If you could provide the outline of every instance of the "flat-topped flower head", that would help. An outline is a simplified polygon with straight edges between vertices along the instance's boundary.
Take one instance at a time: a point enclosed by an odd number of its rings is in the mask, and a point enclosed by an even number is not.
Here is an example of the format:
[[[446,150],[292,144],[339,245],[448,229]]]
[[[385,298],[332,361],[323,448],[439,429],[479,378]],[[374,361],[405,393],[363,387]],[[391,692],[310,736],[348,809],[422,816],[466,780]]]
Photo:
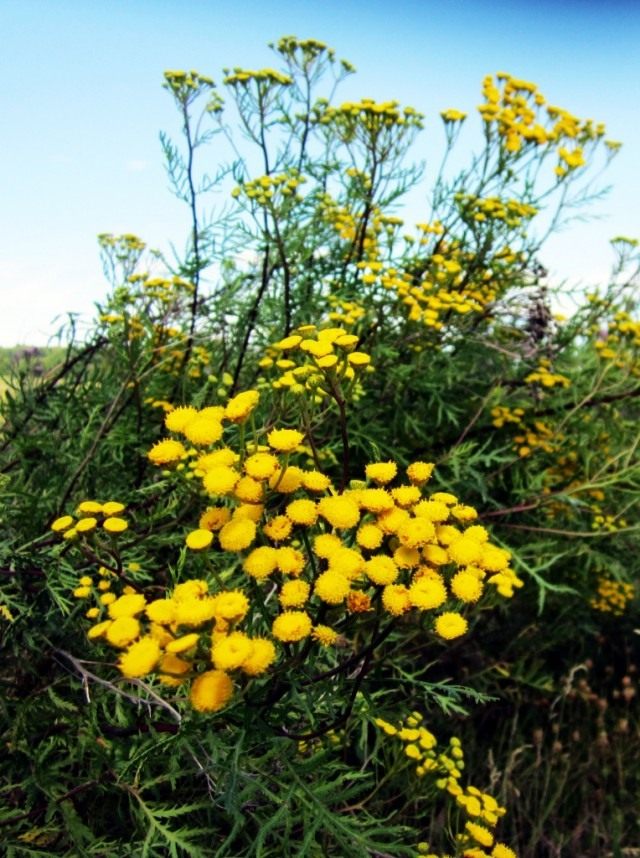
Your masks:
[[[447,612],[436,618],[435,625],[435,630],[438,635],[446,640],[451,640],[461,636],[468,630],[468,624],[465,618],[461,615],[455,612]]]
[[[198,416],[198,410],[190,406],[179,406],[168,413],[165,417],[165,427],[172,432],[181,433],[189,422],[193,420]]]
[[[216,712],[225,706],[233,694],[233,684],[231,678],[222,670],[211,670],[199,675],[192,684],[190,694],[190,700],[193,707],[197,711],[205,713]]]
[[[324,518],[336,529],[347,529],[356,526],[360,519],[360,511],[357,503],[352,499],[344,495],[322,497],[318,504],[318,508],[320,515]]]
[[[229,401],[225,409],[225,417],[230,421],[238,424],[244,422],[258,404],[259,398],[259,392],[256,390],[248,390],[238,394]]]
[[[212,544],[213,538],[213,534],[210,530],[204,529],[196,529],[188,534],[185,541],[188,548],[194,551],[202,551],[208,548]]]
[[[154,444],[147,454],[148,459],[155,465],[162,465],[173,464],[180,461],[186,454],[186,450],[181,442],[171,439],[165,439]]]
[[[272,635],[282,642],[296,642],[301,640],[309,635],[311,631],[312,625],[311,619],[307,613],[303,611],[286,611],[274,619],[272,627]]]
[[[295,451],[303,441],[305,435],[297,430],[289,429],[275,429],[268,433],[267,439],[271,448],[279,452],[287,453]]]
[[[397,473],[397,467],[396,463],[392,461],[387,462],[371,463],[366,466],[365,470],[366,478],[379,484],[384,485],[392,481]]]

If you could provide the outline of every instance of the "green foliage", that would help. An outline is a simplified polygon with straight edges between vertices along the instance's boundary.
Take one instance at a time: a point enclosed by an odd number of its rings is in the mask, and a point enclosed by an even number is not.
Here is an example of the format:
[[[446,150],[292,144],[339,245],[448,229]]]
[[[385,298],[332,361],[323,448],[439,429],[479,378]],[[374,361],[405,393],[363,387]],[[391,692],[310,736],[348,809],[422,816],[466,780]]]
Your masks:
[[[0,797],[0,825],[7,855],[242,856],[248,858],[462,854],[473,846],[464,821],[499,822],[467,811],[459,796],[489,795],[507,808],[498,835],[522,856],[623,854],[640,835],[634,801],[638,788],[638,506],[640,502],[638,244],[615,238],[612,279],[587,297],[551,289],[541,264],[544,237],[592,197],[588,173],[616,154],[602,127],[548,104],[534,85],[505,76],[484,79],[480,115],[484,146],[458,175],[451,175],[448,156],[463,138],[465,115],[444,110],[444,159],[431,188],[429,221],[410,228],[396,214],[404,193],[422,179],[423,167],[408,160],[423,117],[395,102],[337,102],[335,89],[354,69],[321,42],[285,37],[273,46],[280,69],[225,70],[222,87],[197,72],[166,71],[165,85],[181,118],[182,139],[160,138],[171,188],[188,210],[191,225],[185,251],[168,258],[132,235],[98,237],[110,293],[84,342],[70,325],[63,348],[1,356],[1,522],[2,742],[8,751]],[[444,641],[427,611],[387,610],[379,587],[367,613],[315,602],[313,623],[333,626],[333,646],[281,640],[279,661],[255,678],[241,678],[227,707],[207,714],[190,705],[186,685],[161,683],[151,670],[127,675],[101,640],[90,641],[81,576],[95,576],[159,600],[189,579],[205,578],[213,590],[247,589],[253,633],[270,636],[279,593],[242,572],[243,550],[195,553],[184,545],[208,502],[195,461],[148,456],[164,433],[163,416],[180,405],[226,413],[225,443],[244,459],[282,426],[301,430],[306,445],[279,460],[322,472],[340,494],[355,498],[368,463],[435,463],[428,490],[459,497],[461,530],[473,516],[510,555],[514,578],[488,583],[479,601],[448,597],[447,609],[464,614],[469,633]],[[101,529],[65,540],[49,526],[88,499],[125,503],[131,528],[120,536]],[[396,742],[394,726],[417,711],[439,744],[418,759]],[[318,581],[309,526],[296,531],[307,580]],[[240,391],[256,391],[256,404],[235,420],[224,411]],[[288,501],[275,482],[266,493],[267,517],[285,512]],[[189,683],[211,655],[201,645],[190,662]],[[343,528],[341,537],[369,557],[371,552]],[[228,492],[221,501],[230,512],[244,500]],[[568,321],[556,311],[571,299],[577,306]],[[390,555],[398,545],[398,530],[383,538]],[[216,447],[185,435],[201,454]]]

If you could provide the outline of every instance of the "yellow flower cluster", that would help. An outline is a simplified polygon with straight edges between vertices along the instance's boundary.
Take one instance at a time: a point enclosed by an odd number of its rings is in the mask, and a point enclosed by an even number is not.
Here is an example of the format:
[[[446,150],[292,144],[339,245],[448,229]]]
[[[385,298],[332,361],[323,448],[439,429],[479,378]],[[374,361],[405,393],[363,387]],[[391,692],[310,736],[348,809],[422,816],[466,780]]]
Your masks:
[[[224,84],[231,87],[248,87],[252,82],[256,82],[259,86],[263,85],[272,86],[291,86],[294,80],[288,75],[271,68],[266,68],[258,70],[251,70],[235,67],[232,72],[228,69],[224,70],[226,76],[223,80]]]
[[[461,111],[454,108],[451,108],[441,111],[440,115],[445,123],[461,123],[466,119],[467,115],[466,113]]]
[[[208,93],[209,99],[204,110],[209,113],[219,113],[223,108],[223,100],[216,90],[214,81],[209,77],[194,70],[187,71],[181,70],[168,70],[163,73],[165,81],[163,85],[175,98],[180,103],[189,102],[202,92]]]
[[[597,611],[608,613],[618,616],[624,613],[628,604],[635,598],[635,589],[632,583],[618,581],[602,575],[598,579],[597,593],[590,601],[590,606]]]
[[[600,358],[611,361],[619,368],[640,378],[640,363],[638,359],[638,350],[640,346],[640,321],[634,320],[629,313],[620,310],[608,324],[606,335],[603,339],[600,330],[600,324],[594,327],[593,333],[597,338],[594,345]]]
[[[471,785],[465,786],[461,785],[462,774],[465,767],[463,750],[459,739],[452,737],[446,749],[438,749],[438,739],[423,725],[423,716],[418,712],[413,712],[397,725],[380,718],[374,720],[375,725],[387,735],[401,741],[405,755],[416,764],[416,773],[419,778],[428,777],[433,780],[434,786],[452,796],[467,818],[464,832],[457,835],[457,844],[464,855],[492,858],[515,858],[515,853],[502,843],[495,843],[493,829],[506,811],[492,796]],[[419,855],[425,855],[429,858],[439,858],[429,850],[428,844],[419,844]],[[494,848],[490,854],[475,848],[479,845],[485,848]]]
[[[76,517],[67,514],[56,518],[50,526],[51,530],[60,535],[66,540],[72,540],[92,534],[95,530],[101,530],[111,535],[116,535],[128,530],[128,522],[120,515],[126,509],[124,504],[113,500],[102,503],[94,500],[84,500],[78,506],[75,512]]]
[[[507,226],[514,228],[520,227],[525,220],[529,220],[537,214],[538,210],[535,206],[513,199],[504,200],[498,197],[492,197],[482,198],[467,194],[457,193],[454,198],[465,217],[477,222],[483,222],[489,220],[500,220],[505,222]]]
[[[560,385],[566,388],[570,386],[571,383],[568,377],[558,373],[554,373],[551,369],[551,362],[547,359],[541,359],[536,370],[528,374],[523,381],[528,384],[540,384],[544,387],[551,388]]]
[[[515,78],[505,73],[498,73],[495,78],[490,75],[484,78],[482,90],[484,102],[477,108],[490,134],[493,127],[497,129],[498,135],[505,152],[517,156],[530,146],[550,148],[557,145],[558,163],[555,171],[560,180],[570,172],[586,164],[584,145],[598,141],[605,135],[604,124],[595,124],[589,119],[582,121],[564,109],[546,104],[546,100],[535,84]]]
[[[302,198],[297,189],[306,182],[306,178],[298,173],[299,172],[293,169],[281,174],[264,175],[234,188],[232,192],[232,197],[237,198],[243,195],[249,200],[255,201],[259,205],[264,206],[272,210],[280,209],[285,202],[289,204],[302,202]]]
[[[610,532],[614,532],[622,528],[627,527],[627,520],[616,515],[604,513],[599,504],[591,504],[591,508],[595,514],[592,521],[592,529],[597,530],[606,530]]]
[[[492,423],[496,428],[502,428],[505,424],[512,423],[518,425],[522,424],[522,418],[525,412],[523,408],[516,408],[512,409],[505,406],[497,406],[491,409]]]
[[[186,534],[185,545],[206,575],[178,584],[168,596],[152,600],[128,586],[120,597],[113,593],[108,572],[96,587],[89,576],[81,579],[75,593],[79,599],[95,594],[96,604],[87,616],[97,621],[88,636],[124,650],[118,665],[124,676],[141,677],[155,672],[165,684],[181,684],[193,678],[190,697],[193,707],[204,712],[215,712],[231,699],[234,681],[263,674],[277,660],[279,647],[304,641],[326,651],[341,640],[345,647],[370,612],[415,621],[428,611],[434,633],[443,641],[454,640],[468,631],[467,612],[490,588],[508,599],[522,583],[509,566],[509,552],[491,543],[487,530],[476,522],[477,512],[447,492],[425,492],[434,466],[426,462],[412,462],[401,477],[394,461],[371,462],[366,468],[364,478],[338,494],[325,474],[302,467],[297,462],[303,451],[304,434],[296,429],[276,427],[258,432],[251,420],[251,441],[247,437],[247,421],[259,402],[259,391],[248,389],[219,406],[171,408],[164,417],[166,429],[190,443],[168,437],[151,447],[148,458],[159,467],[174,465],[177,478],[200,482],[202,494],[211,499],[200,517],[197,528]],[[122,505],[84,501],[78,509],[82,516],[102,515],[114,523]],[[345,333],[340,329],[321,329],[311,343],[338,351]],[[302,333],[280,342],[280,351],[302,349]],[[54,528],[65,534],[74,521],[57,521]],[[223,431],[236,435],[232,446],[222,443]],[[343,343],[346,359],[356,353]]]
[[[359,337],[344,327],[318,327],[310,324],[298,327],[292,334],[269,347],[259,365],[264,370],[276,370],[280,375],[270,383],[273,390],[287,389],[296,394],[309,393],[317,403],[328,397],[336,382],[348,385],[356,399],[361,392],[359,381],[362,372],[372,372],[371,359],[367,353],[357,350]]]
[[[556,439],[554,439],[554,431],[544,421],[535,420],[532,428],[528,428],[523,425],[526,434],[519,434],[513,437],[515,447],[519,456],[523,458],[527,457],[537,450],[540,450],[547,453],[553,453],[556,448]]]
[[[346,102],[337,107],[327,106],[317,114],[317,121],[321,124],[336,124],[346,134],[350,133],[357,134],[357,127],[361,126],[374,133],[393,126],[402,127],[422,128],[424,116],[411,107],[407,107],[400,111],[398,101],[377,102],[371,99],[363,99],[358,102]]]
[[[284,56],[294,58],[299,51],[303,56],[303,63],[314,59],[325,54],[332,60],[335,55],[334,50],[328,47],[324,42],[314,39],[299,39],[294,36],[284,36],[279,39],[275,46],[278,52]]]

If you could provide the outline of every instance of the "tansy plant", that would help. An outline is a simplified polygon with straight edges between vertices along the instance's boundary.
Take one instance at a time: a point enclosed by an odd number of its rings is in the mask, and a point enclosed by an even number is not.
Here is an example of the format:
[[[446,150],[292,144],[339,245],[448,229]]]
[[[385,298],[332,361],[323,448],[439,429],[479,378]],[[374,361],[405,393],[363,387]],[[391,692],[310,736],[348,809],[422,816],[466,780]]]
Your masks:
[[[124,677],[156,676],[164,686],[186,688],[192,707],[203,713],[220,711],[232,700],[234,688],[248,706],[272,704],[296,685],[316,691],[362,663],[356,686],[365,681],[368,664],[386,638],[420,634],[449,642],[465,634],[477,607],[495,604],[495,595],[509,598],[522,583],[511,568],[509,552],[492,543],[488,531],[476,521],[477,511],[448,492],[427,490],[434,464],[416,461],[402,471],[394,461],[369,463],[363,475],[339,492],[326,474],[309,466],[304,433],[293,427],[263,426],[254,418],[259,402],[259,391],[249,390],[233,397],[223,406],[175,407],[164,418],[169,435],[150,448],[148,457],[180,491],[197,493],[202,506],[197,528],[183,535],[188,557],[180,580],[164,594],[128,583],[116,597],[118,587],[108,572],[96,585],[92,576],[82,576],[73,595],[94,601],[87,614],[96,621],[87,632],[90,641],[106,643],[121,651],[117,664]],[[126,556],[126,520],[111,514],[123,510],[115,503],[82,502],[76,510],[80,517],[63,516],[51,527],[106,569],[122,576],[123,569],[109,560],[109,540],[124,537],[118,553]],[[196,577],[183,577],[190,567]]]

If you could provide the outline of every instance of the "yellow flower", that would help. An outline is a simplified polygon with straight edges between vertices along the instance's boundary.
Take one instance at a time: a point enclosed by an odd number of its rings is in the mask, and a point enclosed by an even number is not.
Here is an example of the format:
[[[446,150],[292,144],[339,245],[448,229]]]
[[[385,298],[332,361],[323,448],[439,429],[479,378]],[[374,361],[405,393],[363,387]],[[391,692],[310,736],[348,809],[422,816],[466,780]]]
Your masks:
[[[262,501],[264,493],[263,484],[249,476],[244,476],[239,479],[235,487],[234,493],[237,498],[244,503],[258,504]]]
[[[376,525],[372,523],[365,523],[360,526],[356,535],[356,541],[361,547],[369,550],[373,550],[379,547],[383,541],[384,535],[383,531]]]
[[[279,640],[285,642],[296,642],[301,640],[309,635],[311,631],[312,625],[311,619],[307,613],[302,611],[286,611],[274,619],[272,630],[272,634]]]
[[[420,552],[416,549],[403,546],[399,546],[393,553],[393,560],[400,569],[404,569],[415,568],[420,564],[421,558]]]
[[[391,495],[397,505],[403,508],[408,508],[420,501],[421,497],[419,486],[412,485],[410,486],[400,486],[391,490]]]
[[[339,604],[344,601],[348,594],[350,589],[350,582],[345,576],[334,570],[330,569],[319,575],[315,583],[314,592],[317,597],[328,604],[334,605]]]
[[[331,485],[330,479],[325,475],[318,471],[307,471],[302,472],[301,481],[304,488],[311,492],[323,492],[329,489]]]
[[[289,546],[284,546],[277,549],[277,566],[282,573],[297,576],[303,571],[305,563],[305,559],[303,554],[299,550]]]
[[[265,672],[268,668],[276,659],[276,649],[272,641],[264,638],[251,638],[252,649],[250,654],[241,665],[241,670],[245,673],[251,676],[256,676]]]
[[[433,522],[445,522],[449,516],[449,507],[443,502],[431,499],[421,501],[414,506],[413,511],[416,516],[426,518]]]
[[[239,621],[245,617],[249,609],[249,602],[245,594],[239,590],[234,590],[220,592],[213,597],[215,618],[227,621]]]
[[[175,408],[165,416],[165,427],[172,432],[181,433],[187,424],[196,418],[198,414],[197,410],[190,406],[180,406]]]
[[[72,516],[68,515],[64,515],[54,520],[49,528],[55,532],[62,532],[72,527],[74,520]]]
[[[274,344],[275,348],[281,351],[285,351],[295,349],[302,341],[302,336],[298,335],[292,335],[285,338]]]
[[[252,412],[258,403],[259,399],[259,392],[256,390],[249,390],[240,393],[231,399],[227,404],[225,411],[225,415],[227,419],[234,423],[242,423]]]
[[[200,551],[204,550],[210,546],[214,537],[210,530],[202,529],[196,529],[188,534],[185,541],[188,548],[194,551]]]
[[[354,351],[348,355],[348,361],[350,365],[356,368],[364,367],[369,365],[371,361],[371,357],[366,353]]]
[[[421,485],[427,482],[431,476],[435,465],[431,463],[427,463],[420,461],[409,464],[406,470],[407,475],[411,483],[417,485]]]
[[[199,637],[199,633],[190,633],[180,637],[166,644],[166,650],[167,652],[176,654],[185,652],[189,650],[197,644]]]
[[[365,573],[370,580],[374,583],[383,586],[394,583],[398,576],[399,572],[398,568],[392,559],[386,555],[380,554],[372,557],[365,563],[364,568]]]
[[[345,529],[354,527],[358,522],[360,518],[360,511],[356,502],[352,499],[343,495],[323,497],[318,504],[318,509],[321,515],[336,529]]]
[[[134,593],[121,596],[109,605],[108,613],[111,618],[115,619],[126,616],[134,616],[144,610],[146,605],[145,597],[141,594]]]
[[[74,589],[73,592],[74,597],[79,599],[86,598],[91,594],[91,588],[88,586],[79,586]]]
[[[285,511],[288,518],[295,524],[307,526],[313,525],[317,519],[317,507],[314,501],[306,499],[295,500],[288,504]]]
[[[479,561],[479,565],[488,571],[495,572],[500,572],[504,570],[508,567],[510,558],[510,552],[490,544],[486,544],[481,546],[481,553]]]
[[[423,546],[435,536],[435,527],[431,521],[423,517],[416,517],[405,520],[398,529],[397,534],[399,540],[401,544],[408,548],[418,548]]]
[[[342,542],[338,536],[334,534],[320,534],[314,538],[313,546],[315,554],[324,559],[330,559],[332,555],[343,547],[344,547]]]
[[[166,625],[174,621],[176,607],[175,602],[171,599],[157,599],[147,605],[145,611],[149,619],[153,622]]]
[[[332,552],[329,558],[329,569],[333,570],[338,572],[350,580],[357,578],[362,571],[365,563],[363,556],[356,550],[342,546]]]
[[[241,551],[249,547],[255,538],[256,534],[256,524],[248,519],[245,518],[241,519],[233,519],[222,527],[219,536],[220,544],[224,551]]]
[[[459,571],[453,578],[450,583],[451,590],[455,596],[465,602],[476,602],[481,596],[483,589],[483,583],[473,574],[467,571]]]
[[[471,836],[476,842],[485,847],[492,847],[494,840],[492,833],[485,827],[473,822],[467,821],[465,827]]]
[[[165,673],[180,676],[189,671],[191,667],[190,663],[180,658],[173,653],[165,652],[161,657],[158,667],[161,672]]]
[[[191,687],[190,698],[193,708],[200,712],[214,712],[223,708],[232,696],[233,686],[231,679],[227,674],[219,670],[212,670],[199,675],[193,682]]]
[[[409,590],[403,585],[397,585],[391,584],[384,587],[382,598],[382,603],[386,611],[394,616],[398,616],[410,610],[412,606],[409,596]]]
[[[387,462],[373,463],[366,465],[365,472],[367,479],[383,485],[388,483],[393,480],[397,473],[397,467],[396,463],[392,461]]]
[[[438,545],[432,544],[426,544],[422,550],[422,556],[428,563],[434,566],[439,566],[448,564],[450,560],[447,550]]]
[[[76,526],[76,531],[79,533],[87,533],[93,531],[96,527],[98,523],[96,518],[91,516],[80,519],[77,523]]]
[[[105,516],[116,516],[122,512],[126,509],[125,504],[117,501],[108,501],[102,505],[102,511]]]
[[[183,433],[186,438],[193,444],[200,446],[206,446],[218,442],[222,436],[223,432],[222,424],[218,421],[205,416],[198,416],[185,426]]]
[[[221,466],[232,467],[239,459],[239,455],[233,450],[227,447],[223,447],[208,453],[203,454],[197,458],[195,465],[197,468],[206,472],[216,467]]]
[[[247,635],[242,632],[236,631],[213,642],[211,653],[212,662],[217,669],[226,670],[232,670],[241,666],[246,659],[250,656],[252,649],[252,645],[250,640]]]
[[[322,646],[327,647],[332,645],[337,641],[338,637],[337,632],[328,626],[320,624],[313,627],[311,634],[312,638]]]
[[[279,601],[283,608],[300,608],[307,602],[310,592],[310,585],[305,581],[298,579],[294,579],[284,583],[279,596]]]
[[[413,606],[423,610],[428,610],[439,607],[446,601],[447,595],[443,579],[437,574],[420,577],[412,582],[409,588],[409,598]]]
[[[175,623],[178,625],[199,626],[213,618],[215,603],[213,598],[209,597],[202,598],[188,598],[176,602],[176,606]]]
[[[105,637],[110,644],[118,648],[123,648],[127,646],[140,635],[140,623],[132,616],[121,616],[112,622],[106,630]]]
[[[264,579],[273,573],[277,567],[277,550],[269,546],[261,546],[252,550],[243,561],[243,568],[246,573],[258,580]]]
[[[285,494],[289,494],[294,492],[301,486],[302,470],[295,466],[289,466],[283,471],[279,467],[269,480],[269,485],[272,490]]]
[[[103,511],[103,505],[98,502],[90,500],[80,502],[77,508],[77,512],[82,515],[92,515],[101,514]]]
[[[453,612],[446,612],[436,618],[435,625],[435,630],[438,635],[446,640],[454,639],[464,634],[468,628],[468,623],[460,614]]]
[[[173,593],[173,599],[177,602],[185,601],[194,598],[198,598],[207,594],[208,590],[208,583],[200,579],[191,579],[175,586]]]
[[[87,631],[87,636],[91,641],[100,637],[104,637],[107,631],[112,624],[111,620],[107,620],[99,623],[93,626]]]
[[[280,452],[291,452],[297,449],[304,439],[304,434],[296,430],[288,429],[274,429],[268,434],[267,439],[270,446],[274,449]]]
[[[263,533],[271,540],[277,543],[286,540],[290,535],[292,528],[292,522],[286,515],[279,515],[274,517],[263,526]]]
[[[105,519],[103,523],[103,528],[108,532],[114,534],[121,533],[128,529],[128,522],[124,519],[112,516]]]
[[[203,481],[204,489],[211,495],[226,495],[231,493],[235,487],[241,475],[236,470],[229,466],[220,464],[221,465],[215,465],[206,471]]]
[[[258,452],[248,457],[244,464],[245,473],[255,479],[260,480],[269,479],[279,467],[279,461],[274,455],[264,452]]]
[[[385,489],[379,488],[365,488],[357,492],[357,499],[361,507],[373,513],[380,513],[394,508],[394,502],[392,497]]]
[[[260,520],[264,511],[264,504],[246,503],[241,503],[234,511],[232,515],[232,520],[240,520],[245,519],[250,521],[256,523]]]
[[[165,439],[156,443],[148,452],[147,457],[153,464],[160,465],[172,464],[181,460],[186,454],[186,450],[181,443],[172,439]]]
[[[498,842],[494,847],[491,854],[492,858],[517,858],[516,853],[510,848],[504,844]]]
[[[213,506],[215,507],[208,507],[199,519],[199,526],[201,529],[208,530],[215,532],[219,530],[230,520],[231,516],[230,510],[225,507]]]
[[[158,642],[151,637],[147,636],[141,638],[130,646],[124,654],[119,658],[119,669],[123,675],[130,678],[141,677],[152,671],[160,658],[161,652]]]

